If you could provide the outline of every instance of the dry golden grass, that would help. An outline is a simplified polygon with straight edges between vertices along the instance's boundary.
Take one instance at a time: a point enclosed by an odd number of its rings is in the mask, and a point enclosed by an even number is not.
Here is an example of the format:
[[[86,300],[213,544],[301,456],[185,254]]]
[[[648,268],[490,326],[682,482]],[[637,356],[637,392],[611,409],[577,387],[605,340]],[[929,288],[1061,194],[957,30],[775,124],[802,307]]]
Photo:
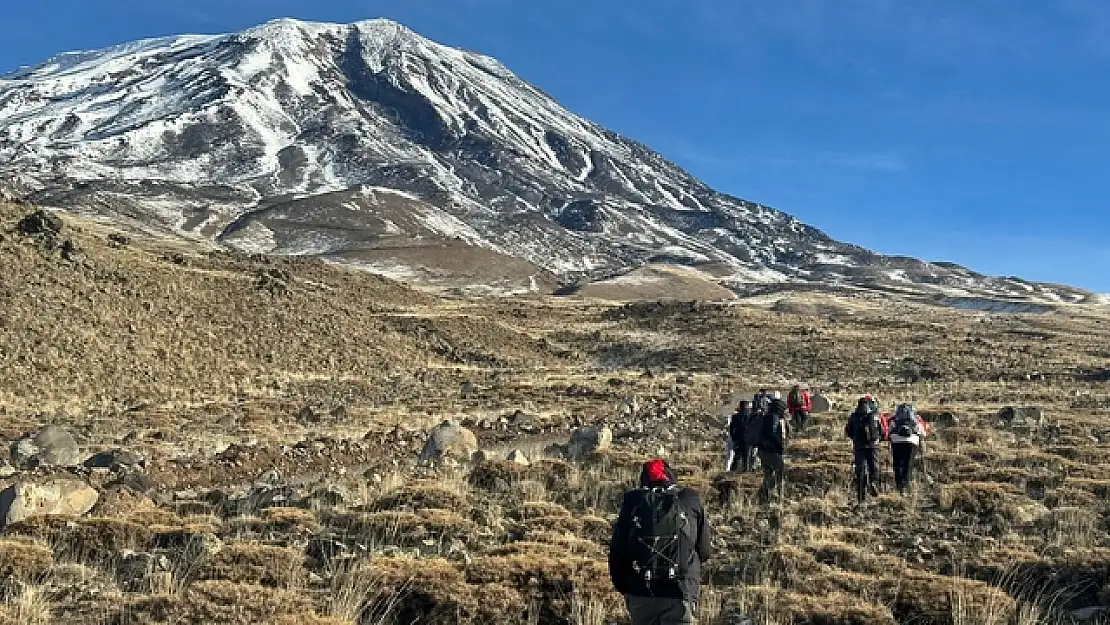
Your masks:
[[[0,620],[133,625],[160,623],[595,625],[625,618],[610,584],[604,556],[622,494],[637,483],[640,463],[663,447],[681,482],[699,492],[719,533],[700,625],[725,625],[746,614],[760,625],[926,623],[943,625],[1052,623],[1058,609],[1110,601],[1105,497],[1110,493],[1110,445],[1103,444],[1110,393],[1097,374],[1107,367],[1110,315],[1076,308],[1041,316],[966,313],[876,297],[791,296],[822,314],[775,311],[771,301],[722,306],[648,302],[613,306],[553,299],[480,301],[434,299],[374,277],[306,260],[189,253],[186,266],[166,260],[159,245],[106,246],[103,229],[69,218],[65,232],[86,252],[85,262],[70,263],[9,229],[25,209],[0,205],[0,433],[11,438],[50,420],[67,424],[92,448],[136,447],[148,457],[149,494],[105,486],[115,473],[87,476],[106,495],[89,518],[36,520],[8,528],[0,545]],[[913,497],[884,494],[859,510],[850,506],[851,450],[842,436],[844,410],[814,416],[813,426],[790,444],[783,506],[769,509],[753,501],[760,474],[721,474],[722,395],[785,382],[804,377],[844,408],[863,392],[877,392],[885,404],[910,399],[932,414],[954,412],[960,425],[938,425]],[[486,450],[526,449],[530,467],[498,460],[436,469],[414,466],[424,428],[448,417],[468,420]],[[566,442],[568,426],[602,423],[614,428],[614,447],[576,463],[544,456],[549,444]],[[153,574],[139,592],[111,588],[123,550],[169,555],[171,569]],[[272,507],[235,503],[235,491],[273,468],[304,491]],[[1000,429],[995,416],[1002,405],[1042,405],[1049,425],[1034,431]],[[290,291],[282,297],[254,288],[259,270],[288,271]],[[507,422],[517,410],[539,415],[539,432],[523,433]],[[302,498],[323,485],[342,489],[342,502]],[[903,369],[928,366],[936,380],[903,383]],[[642,409],[634,419],[618,415],[614,406],[633,395]],[[195,492],[170,503],[166,495],[179,489]],[[656,419],[664,404],[674,416]]]

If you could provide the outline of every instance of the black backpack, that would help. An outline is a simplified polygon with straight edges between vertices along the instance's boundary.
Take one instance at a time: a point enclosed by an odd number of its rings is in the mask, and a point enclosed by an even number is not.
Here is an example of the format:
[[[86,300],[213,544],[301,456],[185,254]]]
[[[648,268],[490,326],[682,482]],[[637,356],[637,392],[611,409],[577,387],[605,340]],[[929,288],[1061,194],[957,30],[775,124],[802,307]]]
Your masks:
[[[664,488],[642,488],[634,492],[640,500],[634,504],[628,536],[628,553],[634,575],[646,583],[664,580],[675,581],[685,578],[688,557],[683,557],[681,546],[683,534],[689,521],[688,514],[681,504],[677,487]]]
[[[764,393],[757,393],[753,398],[751,405],[751,413],[758,416],[763,416],[767,415],[770,409],[772,400],[771,395]]]
[[[857,446],[864,447],[871,447],[875,445],[883,439],[882,425],[877,412],[857,413],[851,417],[855,421],[852,428],[852,440]]]
[[[760,446],[774,453],[782,453],[785,449],[787,438],[787,432],[785,420],[786,414],[785,404],[780,401],[771,401],[765,415],[762,419],[761,437]]]
[[[915,433],[917,424],[913,407],[908,404],[902,404],[897,408],[891,424],[891,434],[902,437],[912,437]]]

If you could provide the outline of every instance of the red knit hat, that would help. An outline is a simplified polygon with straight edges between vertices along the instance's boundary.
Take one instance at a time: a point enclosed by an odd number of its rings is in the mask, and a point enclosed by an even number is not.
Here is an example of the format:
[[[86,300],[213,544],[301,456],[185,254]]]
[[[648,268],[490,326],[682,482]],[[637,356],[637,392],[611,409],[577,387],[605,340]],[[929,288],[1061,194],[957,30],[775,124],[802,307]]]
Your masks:
[[[648,482],[654,483],[659,482],[668,482],[670,479],[666,471],[665,462],[661,459],[655,459],[644,463],[644,470]]]

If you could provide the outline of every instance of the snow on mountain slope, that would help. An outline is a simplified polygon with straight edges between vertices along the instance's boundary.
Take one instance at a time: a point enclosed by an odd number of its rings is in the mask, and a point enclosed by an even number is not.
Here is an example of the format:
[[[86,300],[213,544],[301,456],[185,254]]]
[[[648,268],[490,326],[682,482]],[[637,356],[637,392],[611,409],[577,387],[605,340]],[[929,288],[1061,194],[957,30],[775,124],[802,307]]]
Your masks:
[[[397,250],[396,259],[413,257],[411,248],[458,249],[441,243],[452,241],[530,263],[538,276],[550,272],[567,281],[608,278],[656,262],[706,268],[722,284],[741,291],[752,285],[794,282],[846,287],[1074,302],[1087,296],[1079,290],[980,276],[961,267],[879,255],[839,242],[777,210],[716,192],[644,146],[574,115],[492,58],[436,44],[397,24],[379,19],[346,25],[279,20],[235,34],[152,39],[92,52],[68,53],[0,78],[0,191],[46,205],[89,211],[255,252],[320,255],[353,263],[370,251],[378,266],[397,266],[383,250]]]

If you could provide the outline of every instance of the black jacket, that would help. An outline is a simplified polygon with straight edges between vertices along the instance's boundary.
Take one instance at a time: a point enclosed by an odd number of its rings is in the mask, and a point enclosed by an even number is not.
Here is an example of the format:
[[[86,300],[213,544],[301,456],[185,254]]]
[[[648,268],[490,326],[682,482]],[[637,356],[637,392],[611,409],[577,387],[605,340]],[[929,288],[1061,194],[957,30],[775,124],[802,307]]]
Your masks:
[[[734,445],[745,443],[749,445],[755,445],[758,441],[758,435],[756,429],[755,431],[751,423],[758,420],[755,415],[750,412],[737,412],[732,415],[729,425],[729,433]]]
[[[853,447],[856,449],[874,449],[878,448],[882,437],[881,423],[878,416],[870,412],[857,410],[851,414],[845,427],[845,436],[853,441]],[[878,428],[876,435],[868,436],[862,431],[873,418]]]
[[[629,535],[634,504],[637,499],[635,491],[626,493],[618,519],[614,527],[609,556],[609,570],[614,587],[620,594],[647,597],[677,597],[696,603],[699,597],[702,563],[707,562],[712,554],[712,530],[697,493],[691,489],[678,487],[675,483],[673,472],[667,466],[667,473],[670,479],[667,484],[647,483],[645,473],[641,475],[641,487],[669,486],[679,489],[679,502],[684,508],[691,522],[687,524],[679,543],[679,555],[686,563],[684,577],[678,580],[657,580],[649,584],[632,571],[632,563],[627,553],[627,539]]]
[[[760,419],[760,438],[758,444],[760,451],[776,454],[785,454],[785,445],[791,434],[791,428],[787,416],[785,403],[780,400],[773,400],[768,414]],[[776,427],[780,423],[782,430],[782,438],[776,437]]]

